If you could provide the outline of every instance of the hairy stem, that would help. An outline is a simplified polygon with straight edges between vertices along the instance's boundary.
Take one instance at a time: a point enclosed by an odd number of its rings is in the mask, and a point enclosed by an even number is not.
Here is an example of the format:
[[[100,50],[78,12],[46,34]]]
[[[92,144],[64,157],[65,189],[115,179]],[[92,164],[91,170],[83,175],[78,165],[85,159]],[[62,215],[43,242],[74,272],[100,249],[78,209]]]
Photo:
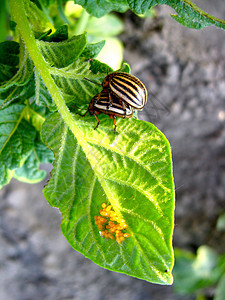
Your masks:
[[[81,16],[78,20],[76,24],[76,26],[74,34],[77,35],[84,33],[90,16],[86,11],[87,10],[83,10]]]

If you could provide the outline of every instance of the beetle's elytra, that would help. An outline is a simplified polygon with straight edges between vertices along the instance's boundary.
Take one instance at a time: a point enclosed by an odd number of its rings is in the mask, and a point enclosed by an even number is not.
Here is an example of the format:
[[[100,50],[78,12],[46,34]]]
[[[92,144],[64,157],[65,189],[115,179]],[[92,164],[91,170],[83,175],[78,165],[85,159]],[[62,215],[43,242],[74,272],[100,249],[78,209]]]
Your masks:
[[[97,121],[98,122],[96,127],[94,128],[98,128],[100,121],[97,116],[98,114],[103,113],[109,115],[110,118],[114,118],[114,131],[116,131],[116,117],[127,118],[128,118],[132,117],[133,113],[133,108],[125,103],[126,104],[121,104],[121,101],[117,96],[113,95],[109,96],[109,93],[103,91],[91,99],[88,110],[90,114],[90,115],[94,115]]]
[[[128,73],[122,72],[114,72],[108,75],[107,75],[102,84],[104,93],[105,92],[107,92],[111,94],[114,94],[119,98],[125,103],[136,109],[142,109],[147,102],[147,91],[143,83],[136,77]]]

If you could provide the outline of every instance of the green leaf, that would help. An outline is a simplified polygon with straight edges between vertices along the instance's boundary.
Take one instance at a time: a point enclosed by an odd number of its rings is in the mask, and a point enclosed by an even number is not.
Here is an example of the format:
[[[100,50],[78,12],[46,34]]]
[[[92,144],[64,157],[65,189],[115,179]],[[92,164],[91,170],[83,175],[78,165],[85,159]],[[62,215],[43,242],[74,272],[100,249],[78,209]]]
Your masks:
[[[17,67],[19,63],[19,44],[15,42],[11,41],[7,41],[0,43],[0,84],[4,83],[4,82],[9,80],[10,78],[14,76],[17,71]]]
[[[92,97],[99,93],[102,88],[97,85],[90,82],[84,79],[84,77],[93,80],[94,82],[101,83],[106,75],[101,73],[94,75],[93,76],[89,69],[91,64],[84,58],[82,58],[77,60],[68,66],[64,68],[60,68],[50,67],[49,70],[51,74],[67,105],[74,105],[78,107],[82,107],[84,105],[88,105]],[[36,103],[39,104],[39,103],[44,104],[48,106],[50,110],[57,110],[48,91],[38,72],[35,73],[36,87]]]
[[[49,35],[43,37],[42,40],[49,42],[60,42],[68,39],[68,27],[67,25],[63,25],[58,28],[57,29],[53,34]]]
[[[73,118],[81,136],[82,144],[78,144],[75,137],[65,124],[57,112],[48,117],[42,128],[42,139],[55,154],[55,160],[50,181],[44,190],[44,194],[50,205],[60,208],[63,219],[61,227],[63,233],[72,247],[104,268],[123,273],[156,283],[163,284],[172,284],[171,270],[173,266],[172,236],[173,228],[174,198],[174,189],[170,148],[165,136],[152,124],[134,119],[118,119],[117,124],[118,132],[114,134],[112,121],[106,116],[100,116],[101,123],[98,130],[93,130],[96,124],[95,117],[82,118],[76,115]],[[108,240],[100,236],[94,217],[99,215],[102,203],[111,204],[115,212],[125,220],[128,225],[128,232],[132,235],[120,244],[113,240]]]
[[[103,16],[111,11],[125,12],[128,8],[128,5],[126,0],[110,0],[112,1],[102,0],[97,1],[95,0],[74,0],[74,3],[82,6],[86,9],[88,13],[94,16],[99,18]]]
[[[68,40],[61,42],[55,42],[57,43],[52,42],[36,41],[39,48],[42,54],[45,59],[49,64],[49,65],[57,67],[57,68],[66,67],[77,59],[83,51],[86,45],[86,34],[82,34],[82,35],[75,36]]]
[[[193,3],[189,0],[140,0],[136,1],[132,0],[128,0],[128,4],[133,11],[139,14],[143,14],[149,9],[153,7],[158,4],[165,4],[172,7],[177,13],[177,15],[171,15],[174,19],[183,25],[187,27],[197,29],[201,29],[207,26],[214,25],[220,28],[225,29],[225,21],[212,16],[208,14],[199,8]]]
[[[91,61],[84,56],[88,55],[92,56],[96,55],[103,45],[104,41],[96,44],[86,45],[86,38],[85,34],[75,36],[67,41],[58,43],[39,41],[37,43],[48,65],[49,71],[65,101],[69,105],[74,105],[79,108],[83,108],[82,105],[88,105],[92,97],[96,95],[101,89],[98,85],[91,83],[83,78],[85,77],[97,83],[101,83],[105,77],[108,70],[112,70],[106,65],[95,61]],[[47,106],[51,111],[55,111],[56,107],[49,92],[40,76],[39,72],[35,69],[35,88],[36,86],[35,98],[36,104]],[[77,59],[80,54],[82,58]]]
[[[174,283],[175,289],[178,293],[185,294],[192,293],[197,290],[211,285],[215,283],[218,279],[221,273],[219,265],[219,258],[215,251],[209,247],[205,246],[202,246],[198,248],[196,256],[190,252],[182,250],[176,249],[175,252],[175,264],[173,273],[174,275]]]
[[[93,59],[94,60],[90,61],[90,69],[93,74],[104,73],[105,73],[105,75],[103,79],[104,79],[106,75],[110,72],[114,72],[112,71],[114,70],[107,65],[108,64],[102,63],[100,61]],[[103,81],[102,79],[101,83]]]
[[[45,120],[45,117],[49,114],[49,110],[44,106],[39,106],[34,103],[34,101],[31,105],[28,101],[26,111],[24,115],[25,120],[29,122],[36,130],[36,131],[40,131]]]
[[[19,62],[19,43],[12,41],[6,41],[1,43],[0,44],[0,64],[2,64],[14,67],[18,66]]]
[[[20,45],[20,57],[21,57],[18,68],[16,73],[11,73],[12,77],[8,78],[8,81],[2,82],[0,85],[0,100],[4,100],[1,105],[3,105],[14,100],[15,99],[19,98],[30,97],[34,92],[34,87],[33,82],[30,81],[32,77],[33,73],[33,62],[32,62],[26,49],[22,43]],[[18,47],[17,45],[16,48]]]
[[[15,173],[14,173],[13,177],[20,181],[28,183],[35,183],[39,182],[45,178],[46,176],[46,171],[44,170],[39,170],[39,167],[41,163],[52,163],[54,159],[53,153],[39,140],[41,139],[36,139],[33,150],[26,160],[21,168],[16,169]]]
[[[216,288],[215,295],[213,299],[214,300],[224,300],[225,290],[225,273],[220,280]]]
[[[97,94],[102,88],[84,79],[84,78],[90,78],[91,74],[89,69],[90,65],[84,57],[83,59],[79,59],[67,67],[59,69],[55,68],[50,68],[50,72],[54,80],[62,94],[66,103],[72,103],[76,105],[81,106],[85,104],[89,104],[91,98]],[[99,74],[91,78],[96,82],[100,82],[101,83],[106,75],[104,74]]]
[[[37,69],[35,69],[35,101],[37,105],[43,106],[47,106],[49,110],[54,111],[56,110],[56,107],[49,92],[44,83]]]
[[[81,55],[81,57],[91,58],[95,58],[97,56],[104,46],[105,45],[105,41],[104,40],[97,43],[91,44],[87,44],[84,50]]]
[[[54,28],[49,20],[43,12],[37,7],[35,3],[34,3],[29,0],[24,0],[23,2],[26,15],[27,18],[34,33],[35,33],[35,37],[38,38],[43,35],[43,33],[49,30],[50,28],[53,32],[54,30]]]
[[[0,110],[0,163],[1,167],[0,182],[0,187],[8,183],[13,175],[13,171],[17,168],[21,167],[26,159],[30,154],[32,150],[36,133],[33,127],[27,122],[23,118],[26,109],[25,105],[18,104],[14,104],[6,108]]]
[[[75,0],[74,2],[81,5],[92,15],[96,17],[101,17],[111,11],[117,11],[121,12],[127,10],[129,5],[129,8],[138,14],[144,14],[153,7],[158,4],[162,5],[165,4],[171,7],[176,11],[177,15],[171,15],[174,19],[183,25],[192,28],[197,29],[201,29],[207,26],[214,25],[222,29],[225,29],[225,21],[217,18],[207,13],[202,10],[189,0],[136,0],[138,1],[130,0],[115,0],[111,1],[103,0]]]

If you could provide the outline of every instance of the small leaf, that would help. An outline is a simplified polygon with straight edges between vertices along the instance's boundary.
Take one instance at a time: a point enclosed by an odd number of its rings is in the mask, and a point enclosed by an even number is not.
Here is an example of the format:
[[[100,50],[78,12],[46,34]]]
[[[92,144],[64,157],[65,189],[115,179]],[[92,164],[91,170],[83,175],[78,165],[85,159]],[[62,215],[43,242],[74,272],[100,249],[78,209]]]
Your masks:
[[[1,83],[3,84],[0,84],[0,99],[5,101],[0,105],[3,105],[17,98],[30,97],[34,92],[34,86],[32,82],[30,82],[31,78],[33,74],[33,62],[32,62],[26,49],[22,43],[20,45],[20,52],[22,53],[18,68],[16,73],[12,74],[11,73],[12,77],[7,79],[9,80]]]
[[[91,58],[95,58],[97,56],[104,46],[105,45],[105,41],[104,40],[97,43],[93,44],[87,44],[84,50],[81,55],[81,57]]]
[[[113,69],[106,64],[94,59],[90,62],[90,69],[93,74],[104,73],[105,73],[105,77],[109,72],[113,72]]]
[[[149,123],[132,119],[128,120],[121,119],[117,121],[118,133],[114,134],[112,121],[106,116],[100,116],[101,123],[98,130],[93,130],[96,124],[95,117],[82,118],[74,115],[74,123],[79,132],[81,144],[79,144],[57,112],[48,117],[42,128],[42,139],[51,148],[55,155],[55,160],[51,178],[44,190],[44,195],[50,204],[60,209],[63,219],[61,227],[63,233],[72,247],[104,268],[134,276],[148,281],[163,284],[172,284],[171,270],[173,266],[172,238],[174,202],[174,190],[170,149],[167,140],[155,126]],[[100,236],[94,217],[98,215],[103,202],[111,205],[118,215],[122,216],[128,225],[128,231],[131,236],[119,244],[114,240],[108,240]]]
[[[68,27],[67,25],[63,25],[58,28],[57,29],[53,34],[49,35],[46,36],[41,39],[48,42],[61,42],[68,39]]]
[[[26,109],[25,105],[18,104],[14,104],[6,108],[0,110],[0,163],[1,167],[0,182],[0,186],[1,186],[9,182],[9,181],[13,175],[12,171],[22,166],[24,162],[30,154],[32,150],[36,133],[33,127],[27,122],[23,118]]]
[[[28,183],[35,183],[39,182],[45,178],[46,176],[46,171],[44,170],[39,170],[39,167],[41,163],[52,163],[54,159],[53,153],[39,140],[41,139],[36,139],[33,150],[26,160],[21,168],[16,169],[15,173],[14,173],[13,177],[20,181]]]

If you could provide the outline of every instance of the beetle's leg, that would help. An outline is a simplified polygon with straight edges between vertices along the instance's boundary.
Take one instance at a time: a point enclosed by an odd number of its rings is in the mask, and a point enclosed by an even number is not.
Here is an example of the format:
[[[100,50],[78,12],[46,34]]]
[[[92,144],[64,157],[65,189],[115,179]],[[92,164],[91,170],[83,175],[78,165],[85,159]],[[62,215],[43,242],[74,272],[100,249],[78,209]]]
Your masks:
[[[124,111],[125,113],[126,111],[126,109],[125,104],[123,100],[121,100],[122,107]]]
[[[116,122],[116,116],[114,114],[113,119],[114,117],[114,123],[113,121],[114,127],[114,133],[116,133],[116,127],[117,129]]]
[[[112,105],[113,103],[112,98],[110,92],[109,95],[109,104],[107,105],[107,109],[109,109]]]
[[[93,105],[94,105],[100,100],[101,92],[98,94],[97,100],[94,101]]]
[[[97,121],[97,124],[95,128],[93,129],[97,129],[100,123],[100,121],[97,116],[95,112],[94,111],[94,115]]]
[[[116,133],[116,126],[117,128],[116,123],[116,116],[114,115],[109,115],[110,120],[111,119],[114,119],[113,125],[114,123],[114,133]]]

